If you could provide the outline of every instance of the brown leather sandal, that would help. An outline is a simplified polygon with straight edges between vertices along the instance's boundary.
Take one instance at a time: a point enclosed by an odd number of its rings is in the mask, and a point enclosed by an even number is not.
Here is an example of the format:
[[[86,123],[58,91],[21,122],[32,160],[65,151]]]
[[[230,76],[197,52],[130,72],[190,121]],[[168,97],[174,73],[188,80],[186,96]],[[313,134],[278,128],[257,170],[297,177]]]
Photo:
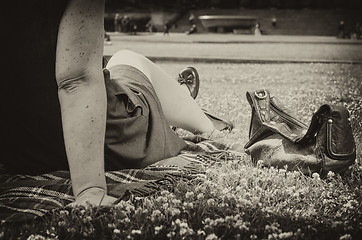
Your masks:
[[[186,84],[190,92],[191,97],[195,99],[197,97],[199,90],[200,82],[198,73],[196,69],[192,67],[187,67],[186,69],[182,70],[178,77],[177,81],[181,84],[179,85]]]

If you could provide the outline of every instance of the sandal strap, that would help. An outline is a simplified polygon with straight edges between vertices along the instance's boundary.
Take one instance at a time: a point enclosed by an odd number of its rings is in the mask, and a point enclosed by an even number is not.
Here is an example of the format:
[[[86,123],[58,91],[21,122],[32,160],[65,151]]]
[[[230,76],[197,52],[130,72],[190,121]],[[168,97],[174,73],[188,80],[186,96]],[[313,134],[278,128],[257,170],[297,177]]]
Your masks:
[[[188,67],[181,72],[178,77],[177,80],[180,85],[185,84],[188,88],[190,92],[191,97],[195,99],[198,93],[199,89],[199,77],[196,69],[192,67]]]

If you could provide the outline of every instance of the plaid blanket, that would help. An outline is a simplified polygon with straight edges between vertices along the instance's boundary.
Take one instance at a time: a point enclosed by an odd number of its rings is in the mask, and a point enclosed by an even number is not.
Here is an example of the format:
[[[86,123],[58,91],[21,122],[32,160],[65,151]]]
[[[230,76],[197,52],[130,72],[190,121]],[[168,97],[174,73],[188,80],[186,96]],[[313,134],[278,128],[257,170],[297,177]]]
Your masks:
[[[115,197],[124,200],[131,196],[147,196],[162,190],[172,190],[175,186],[177,181],[183,179],[188,180],[193,178],[199,174],[203,174],[206,167],[220,161],[237,158],[234,152],[228,151],[226,146],[215,141],[207,140],[199,141],[195,138],[185,139],[187,146],[178,156],[162,160],[152,165],[142,169],[126,169],[118,171],[107,172],[106,177],[108,190],[108,194]],[[73,197],[69,172],[64,171],[60,171],[38,176],[0,174],[0,221],[8,222],[30,220],[43,215],[55,208],[61,208],[74,201]]]

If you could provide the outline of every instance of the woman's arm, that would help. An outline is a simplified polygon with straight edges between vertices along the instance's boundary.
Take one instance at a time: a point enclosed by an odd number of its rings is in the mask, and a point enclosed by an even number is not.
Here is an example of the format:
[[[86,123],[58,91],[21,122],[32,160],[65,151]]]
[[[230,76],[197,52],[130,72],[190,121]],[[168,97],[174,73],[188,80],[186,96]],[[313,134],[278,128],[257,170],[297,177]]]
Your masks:
[[[106,117],[106,95],[102,70],[104,19],[104,0],[70,0],[61,21],[58,34],[58,41],[56,57],[56,77],[59,88],[58,92],[61,109],[64,137],[74,195],[77,203],[84,203],[88,201],[93,204],[110,204],[114,199],[106,195],[106,186],[104,164],[104,144]]]

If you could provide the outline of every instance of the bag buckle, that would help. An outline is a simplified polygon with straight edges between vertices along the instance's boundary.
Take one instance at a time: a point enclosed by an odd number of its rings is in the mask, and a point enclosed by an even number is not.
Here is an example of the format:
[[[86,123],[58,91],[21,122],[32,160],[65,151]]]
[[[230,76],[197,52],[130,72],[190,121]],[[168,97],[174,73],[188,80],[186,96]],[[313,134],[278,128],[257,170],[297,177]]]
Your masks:
[[[262,100],[266,98],[267,96],[267,91],[265,90],[259,90],[254,92],[256,98],[260,100]]]

